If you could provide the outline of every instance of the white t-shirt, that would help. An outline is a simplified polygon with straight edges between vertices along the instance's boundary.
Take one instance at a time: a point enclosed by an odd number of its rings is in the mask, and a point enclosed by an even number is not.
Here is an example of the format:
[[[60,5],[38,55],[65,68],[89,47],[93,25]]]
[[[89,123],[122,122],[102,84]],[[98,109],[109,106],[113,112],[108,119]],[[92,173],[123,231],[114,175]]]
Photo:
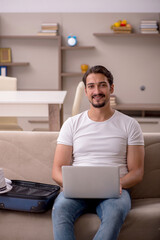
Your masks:
[[[83,166],[90,165],[88,166],[107,165],[120,165],[120,175],[121,177],[128,173],[126,156],[127,152],[127,145],[144,145],[143,135],[140,126],[136,120],[122,113],[115,111],[111,118],[105,121],[101,122],[96,122],[92,120],[88,117],[88,110],[75,116],[68,118],[64,123],[62,127],[58,138],[56,143],[66,145],[73,146],[73,166]]]

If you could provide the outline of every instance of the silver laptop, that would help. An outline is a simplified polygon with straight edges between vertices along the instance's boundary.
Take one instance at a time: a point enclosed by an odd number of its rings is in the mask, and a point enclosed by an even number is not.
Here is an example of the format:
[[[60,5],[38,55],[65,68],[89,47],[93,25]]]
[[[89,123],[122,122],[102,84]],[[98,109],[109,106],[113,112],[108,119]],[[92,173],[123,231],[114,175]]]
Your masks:
[[[64,195],[67,198],[101,198],[99,199],[108,198],[118,198],[120,195],[120,180],[119,167],[117,166],[62,166],[63,185],[63,189]]]

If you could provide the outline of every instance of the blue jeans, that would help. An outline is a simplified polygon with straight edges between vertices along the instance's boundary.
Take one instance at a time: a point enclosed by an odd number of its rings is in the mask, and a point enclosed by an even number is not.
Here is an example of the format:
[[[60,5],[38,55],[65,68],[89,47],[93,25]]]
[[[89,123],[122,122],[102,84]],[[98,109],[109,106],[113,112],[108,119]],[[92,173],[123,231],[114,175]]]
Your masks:
[[[116,240],[120,231],[122,225],[131,207],[131,201],[130,196],[127,190],[122,190],[121,197],[116,199],[68,199],[64,197],[63,192],[61,192],[55,201],[52,211],[52,218],[54,234],[54,240],[75,240],[74,231],[74,226],[75,220],[83,214],[87,212],[92,212],[90,211],[96,212],[100,219],[101,223],[99,229],[93,239],[96,240]]]

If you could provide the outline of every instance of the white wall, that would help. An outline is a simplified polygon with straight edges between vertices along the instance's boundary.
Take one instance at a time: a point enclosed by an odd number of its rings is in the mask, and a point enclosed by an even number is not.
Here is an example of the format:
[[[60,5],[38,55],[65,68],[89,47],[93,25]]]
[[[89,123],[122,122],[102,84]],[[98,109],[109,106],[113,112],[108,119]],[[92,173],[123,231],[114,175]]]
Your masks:
[[[7,12],[147,12],[160,12],[160,0],[79,0],[25,0],[0,0],[0,13]]]

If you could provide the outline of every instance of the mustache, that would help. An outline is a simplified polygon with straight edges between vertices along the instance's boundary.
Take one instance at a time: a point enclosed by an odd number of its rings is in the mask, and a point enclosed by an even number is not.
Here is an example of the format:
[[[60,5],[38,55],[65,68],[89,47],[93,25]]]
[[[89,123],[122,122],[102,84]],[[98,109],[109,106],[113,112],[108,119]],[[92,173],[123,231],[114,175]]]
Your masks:
[[[98,96],[99,97],[105,97],[105,95],[103,94],[95,94],[91,97],[93,98]]]

